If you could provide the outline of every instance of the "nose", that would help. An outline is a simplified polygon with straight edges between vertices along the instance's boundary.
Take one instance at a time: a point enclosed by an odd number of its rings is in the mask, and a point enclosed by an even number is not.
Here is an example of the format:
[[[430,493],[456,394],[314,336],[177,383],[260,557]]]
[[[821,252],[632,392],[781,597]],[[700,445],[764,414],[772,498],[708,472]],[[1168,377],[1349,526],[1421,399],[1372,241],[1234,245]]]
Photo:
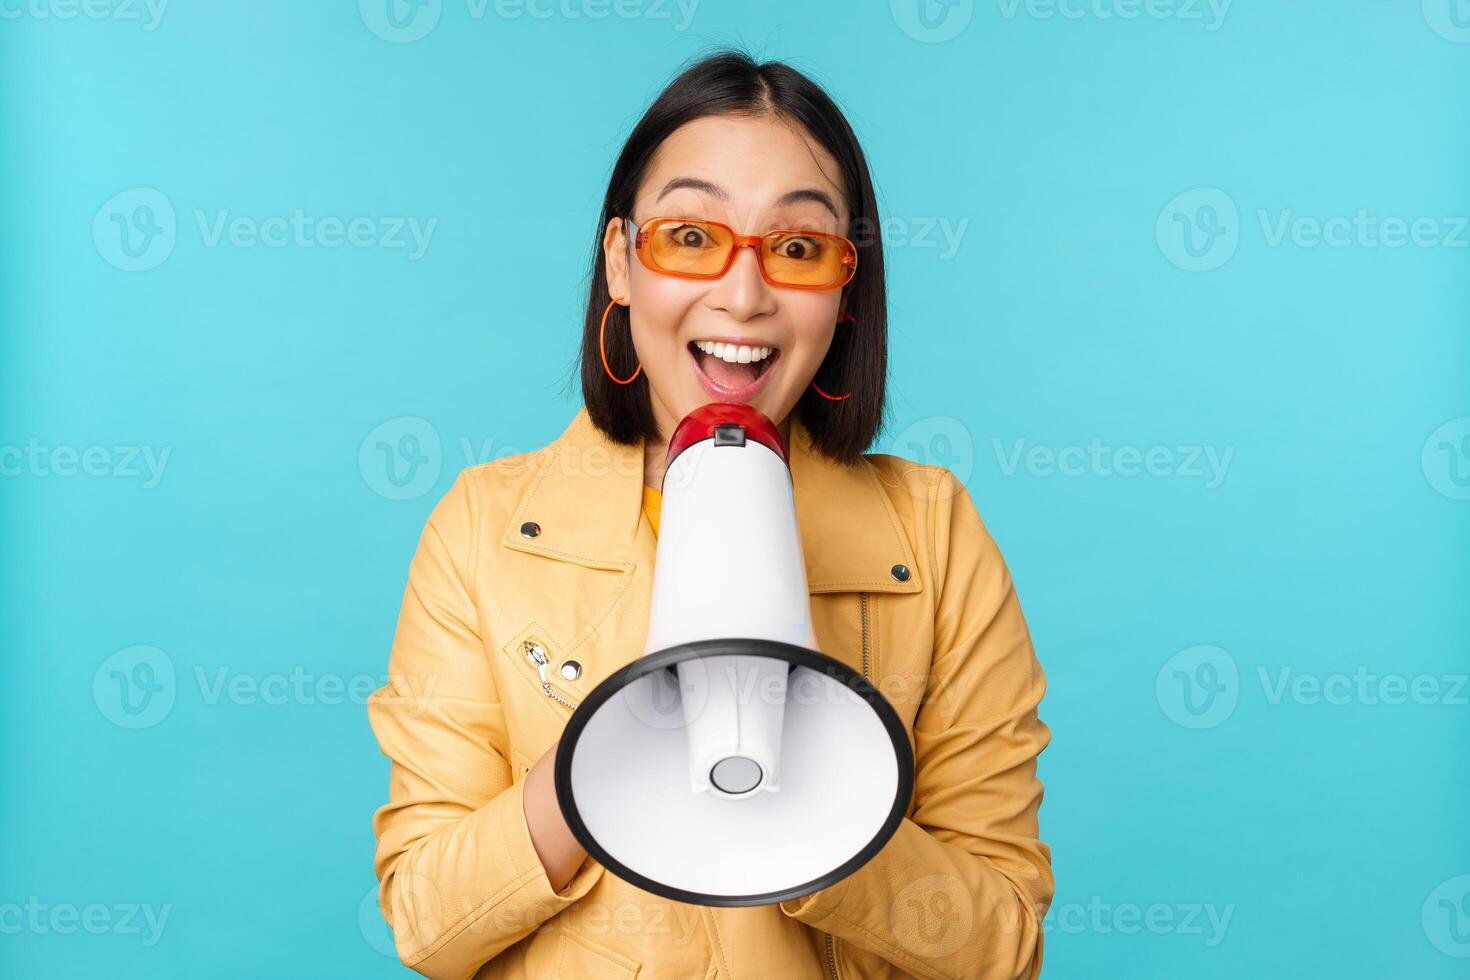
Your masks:
[[[756,247],[739,247],[729,269],[717,282],[707,301],[712,308],[723,310],[736,320],[743,321],[775,311],[775,293],[761,275]]]

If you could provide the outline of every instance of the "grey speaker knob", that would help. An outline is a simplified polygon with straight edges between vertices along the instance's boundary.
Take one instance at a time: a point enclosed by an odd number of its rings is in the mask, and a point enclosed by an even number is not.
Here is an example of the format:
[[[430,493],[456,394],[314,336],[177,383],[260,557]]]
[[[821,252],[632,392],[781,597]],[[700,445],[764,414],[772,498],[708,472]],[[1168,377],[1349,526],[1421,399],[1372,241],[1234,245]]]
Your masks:
[[[748,792],[760,784],[762,777],[760,765],[748,758],[741,756],[729,756],[717,762],[710,772],[710,781],[721,791],[730,794],[739,794]]]

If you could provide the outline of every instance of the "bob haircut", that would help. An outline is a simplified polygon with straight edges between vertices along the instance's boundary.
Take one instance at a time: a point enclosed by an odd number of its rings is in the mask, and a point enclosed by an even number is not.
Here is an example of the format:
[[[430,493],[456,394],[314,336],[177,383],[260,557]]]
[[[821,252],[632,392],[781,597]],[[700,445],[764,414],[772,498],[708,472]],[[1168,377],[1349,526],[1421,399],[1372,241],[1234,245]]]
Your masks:
[[[883,426],[886,401],[887,335],[883,253],[875,197],[865,156],[849,123],[828,94],[804,74],[779,61],[758,62],[740,50],[720,50],[691,64],[662,91],[633,129],[612,170],[595,237],[580,361],[583,396],[592,422],[615,443],[626,444],[659,439],[645,372],[628,385],[615,383],[604,371],[599,350],[599,331],[603,313],[610,301],[601,241],[611,218],[631,214],[637,191],[660,144],[680,126],[702,117],[726,114],[777,118],[795,123],[831,154],[839,168],[849,214],[848,235],[858,252],[856,275],[844,288],[844,309],[855,321],[839,324],[815,379],[824,391],[852,395],[836,401],[824,398],[809,385],[791,412],[811,434],[813,447],[824,456],[844,464],[856,464]],[[628,307],[617,305],[608,317],[606,341],[608,364],[623,378],[634,371],[638,362],[631,338]]]

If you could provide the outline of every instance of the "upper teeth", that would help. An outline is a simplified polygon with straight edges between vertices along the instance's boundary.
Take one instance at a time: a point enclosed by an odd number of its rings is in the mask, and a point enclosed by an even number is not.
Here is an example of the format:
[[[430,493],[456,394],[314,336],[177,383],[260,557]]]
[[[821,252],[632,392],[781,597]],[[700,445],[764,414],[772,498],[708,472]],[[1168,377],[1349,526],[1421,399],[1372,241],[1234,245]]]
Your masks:
[[[771,354],[774,348],[762,346],[758,347],[729,344],[720,342],[696,341],[696,346],[702,351],[731,363],[748,363],[762,361]]]

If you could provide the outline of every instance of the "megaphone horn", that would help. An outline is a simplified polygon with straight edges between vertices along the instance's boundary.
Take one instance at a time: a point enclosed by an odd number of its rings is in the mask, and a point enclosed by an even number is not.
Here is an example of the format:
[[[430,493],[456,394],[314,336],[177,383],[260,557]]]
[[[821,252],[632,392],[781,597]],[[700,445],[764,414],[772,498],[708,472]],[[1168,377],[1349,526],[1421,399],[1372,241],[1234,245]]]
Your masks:
[[[588,854],[618,877],[648,892],[684,903],[732,907],[783,902],[835,884],[870,860],[895,832],[905,813],[913,783],[913,756],[896,710],[860,672],[817,650],[786,447],[772,421],[748,404],[712,403],[690,413],[677,425],[668,449],[647,639],[643,655],[609,676],[583,700],[566,725],[555,757],[554,783],[566,823]]]

